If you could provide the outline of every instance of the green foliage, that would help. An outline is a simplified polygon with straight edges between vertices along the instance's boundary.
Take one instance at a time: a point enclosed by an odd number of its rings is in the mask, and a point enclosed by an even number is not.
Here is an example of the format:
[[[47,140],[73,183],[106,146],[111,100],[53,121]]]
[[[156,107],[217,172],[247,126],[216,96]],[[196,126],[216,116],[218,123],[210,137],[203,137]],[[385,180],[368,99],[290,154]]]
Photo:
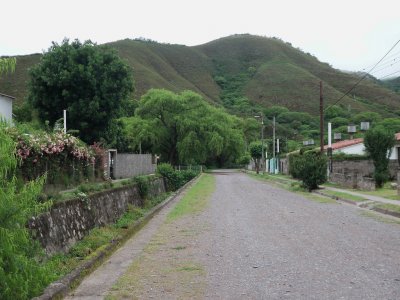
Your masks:
[[[346,160],[352,161],[357,160],[367,160],[371,158],[367,155],[353,154],[347,154],[342,152],[338,152],[340,153],[334,154],[332,155],[332,159],[335,160],[341,161]]]
[[[302,185],[310,191],[317,188],[319,184],[326,182],[327,177],[327,160],[326,156],[316,151],[308,151],[301,154],[295,154],[289,155],[289,171],[291,175],[295,178],[302,180]]]
[[[328,111],[327,109],[324,114],[325,119],[329,121],[330,120],[337,118],[348,118],[350,114],[341,107],[337,105],[334,105],[330,107]]]
[[[395,143],[394,133],[390,131],[381,126],[377,126],[367,131],[365,135],[364,142],[365,147],[368,154],[372,159],[374,163],[375,170],[374,171],[374,177],[376,185],[378,188],[382,187],[389,177],[389,173],[388,168],[390,152]]]
[[[134,181],[136,184],[138,188],[139,194],[142,199],[146,199],[148,197],[149,187],[150,189],[149,181],[149,177],[147,176],[136,176],[138,177],[134,177]]]
[[[1,58],[0,56],[0,76],[2,73],[13,72],[15,71],[16,62],[16,58],[10,58],[12,57],[6,58]]]
[[[285,107],[281,106],[273,105],[275,106],[268,107],[268,108],[264,110],[264,115],[267,119],[268,118],[272,119],[274,116],[277,117],[281,114],[284,113],[289,112],[289,109]]]
[[[400,118],[387,118],[381,121],[376,124],[377,126],[381,126],[390,131],[395,132],[400,132]]]
[[[227,162],[235,161],[244,151],[244,143],[243,132],[241,128],[241,121],[237,118],[228,114],[222,110],[211,106],[197,94],[189,91],[185,91],[179,94],[164,90],[150,90],[140,101],[135,118],[125,118],[126,130],[132,132],[129,136],[130,140],[135,146],[150,147],[150,151],[161,154],[161,160],[175,165],[182,164],[204,164],[208,161],[216,161],[221,165]]]
[[[236,162],[237,164],[242,165],[247,165],[249,164],[251,159],[251,155],[248,153],[246,153],[240,157]]]
[[[39,294],[42,290],[52,279],[47,269],[41,266],[38,262],[42,255],[41,249],[37,243],[31,240],[29,233],[26,227],[29,218],[46,208],[45,205],[37,203],[36,199],[40,193],[44,182],[44,177],[32,181],[22,186],[18,185],[16,177],[16,170],[18,161],[15,155],[15,144],[5,130],[4,124],[0,122],[0,233],[0,299],[29,299]]]
[[[358,124],[361,122],[368,122],[375,123],[381,120],[382,118],[380,114],[375,112],[362,112],[353,116],[352,119],[354,123]]]
[[[259,173],[260,165],[261,160],[262,156],[263,149],[262,144],[261,142],[253,142],[249,145],[249,149],[250,155],[253,160],[254,161],[257,174]]]
[[[30,70],[29,99],[33,106],[38,110],[40,119],[49,121],[52,126],[62,115],[63,109],[67,109],[67,123],[69,128],[77,129],[81,138],[88,143],[92,143],[103,138],[108,141],[107,131],[111,124],[113,119],[120,116],[123,100],[127,98],[133,90],[133,83],[129,67],[117,56],[116,52],[106,47],[96,45],[89,41],[82,43],[77,40],[71,42],[64,40],[61,45],[54,43],[42,57],[40,63]]]
[[[174,191],[178,189],[186,183],[195,177],[199,174],[199,172],[194,170],[185,170],[179,171],[174,169],[170,164],[166,163],[162,163],[157,166],[157,174],[161,175],[166,180],[167,190],[170,191]]]

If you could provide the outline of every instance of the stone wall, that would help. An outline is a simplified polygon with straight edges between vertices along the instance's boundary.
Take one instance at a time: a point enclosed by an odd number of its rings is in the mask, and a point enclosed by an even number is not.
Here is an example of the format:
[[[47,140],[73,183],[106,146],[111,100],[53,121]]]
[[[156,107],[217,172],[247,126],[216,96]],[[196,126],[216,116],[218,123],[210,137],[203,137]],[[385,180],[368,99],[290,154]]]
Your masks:
[[[55,203],[50,210],[30,220],[28,225],[32,232],[34,237],[39,241],[48,254],[61,251],[65,252],[76,242],[84,237],[88,232],[92,228],[114,222],[127,210],[129,204],[137,206],[141,206],[143,202],[139,195],[136,185],[131,185],[115,189],[105,191],[94,194],[87,197],[73,199]],[[163,178],[156,178],[150,183],[149,194],[153,196],[166,192]]]
[[[151,154],[135,154],[121,153],[117,153],[115,167],[115,171],[114,175],[116,179],[123,178],[128,178],[140,175],[146,175],[155,173],[156,168],[156,164],[153,162],[153,158]]]
[[[341,187],[358,189],[363,190],[375,190],[375,183],[373,179],[373,178],[362,176],[361,174],[353,173],[331,173],[329,177],[329,181],[333,183],[335,183],[341,186]]]

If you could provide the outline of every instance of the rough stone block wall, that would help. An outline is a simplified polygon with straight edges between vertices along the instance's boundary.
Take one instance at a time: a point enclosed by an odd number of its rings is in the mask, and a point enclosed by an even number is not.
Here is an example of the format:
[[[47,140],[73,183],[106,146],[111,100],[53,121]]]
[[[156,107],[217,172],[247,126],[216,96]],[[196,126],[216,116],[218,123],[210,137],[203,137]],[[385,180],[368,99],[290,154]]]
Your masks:
[[[151,154],[136,154],[118,153],[116,157],[115,176],[116,179],[123,178],[128,178],[140,175],[146,175],[155,173],[156,167],[153,163],[153,159]]]
[[[341,161],[335,160],[332,163],[332,173],[351,173],[355,172],[365,177],[372,177],[374,170],[373,160],[345,160]],[[399,165],[397,160],[389,160],[389,170],[391,178],[396,178],[397,172]]]
[[[131,185],[111,190],[100,192],[85,198],[77,198],[54,204],[50,211],[44,213],[30,220],[28,225],[34,236],[41,244],[47,253],[53,253],[61,251],[65,252],[73,245],[87,234],[90,229],[110,223],[115,222],[127,209],[129,204],[137,206],[141,206],[143,202],[139,195],[136,185]],[[149,194],[153,196],[166,192],[163,178],[157,178],[150,183]]]

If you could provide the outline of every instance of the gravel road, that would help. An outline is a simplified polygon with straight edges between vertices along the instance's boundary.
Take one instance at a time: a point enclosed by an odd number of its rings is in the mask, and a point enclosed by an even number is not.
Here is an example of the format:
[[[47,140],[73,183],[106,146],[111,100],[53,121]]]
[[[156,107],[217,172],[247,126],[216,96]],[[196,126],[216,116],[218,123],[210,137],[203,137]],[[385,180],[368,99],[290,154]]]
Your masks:
[[[202,237],[203,256],[202,261],[207,271],[207,286],[205,298],[216,299],[400,299],[400,225],[381,222],[361,214],[362,210],[351,205],[319,203],[263,182],[251,178],[243,173],[216,173],[217,188],[211,200],[210,207],[203,217],[212,224],[210,231]]]
[[[110,299],[314,299],[400,299],[400,225],[396,223],[386,223],[383,216],[379,220],[365,215],[365,211],[352,205],[332,203],[320,203],[238,172],[220,171],[214,173],[216,180],[216,190],[203,211],[169,223],[164,223],[165,215],[173,207],[173,203],[145,227],[141,233],[130,241],[96,272],[74,294],[73,299],[101,299],[109,292]],[[131,263],[127,271],[112,272],[106,270],[118,270],[123,264],[125,269]],[[144,239],[151,244],[144,249]],[[137,240],[142,233],[146,238]],[[141,250],[134,256],[136,249]],[[111,288],[114,282],[118,283]]]

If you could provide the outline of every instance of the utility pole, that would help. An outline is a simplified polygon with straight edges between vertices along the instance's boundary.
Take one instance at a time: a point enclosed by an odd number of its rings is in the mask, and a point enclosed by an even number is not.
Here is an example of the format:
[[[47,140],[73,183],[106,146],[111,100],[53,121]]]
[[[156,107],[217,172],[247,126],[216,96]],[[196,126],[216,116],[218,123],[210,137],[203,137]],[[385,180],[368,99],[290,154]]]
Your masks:
[[[323,85],[321,80],[320,83],[320,150],[322,154],[324,150],[324,120],[323,101]]]
[[[262,148],[262,160],[261,167],[263,168],[262,172],[265,173],[265,162],[264,145],[264,115],[265,114],[261,113],[261,132]]]
[[[64,128],[63,129],[65,135],[66,133],[66,127],[67,129],[66,124],[66,111],[64,108],[63,113],[63,118]]]
[[[275,147],[276,149],[275,136],[276,125],[275,120],[275,115],[273,118],[273,172],[275,175],[276,165],[276,152]]]

